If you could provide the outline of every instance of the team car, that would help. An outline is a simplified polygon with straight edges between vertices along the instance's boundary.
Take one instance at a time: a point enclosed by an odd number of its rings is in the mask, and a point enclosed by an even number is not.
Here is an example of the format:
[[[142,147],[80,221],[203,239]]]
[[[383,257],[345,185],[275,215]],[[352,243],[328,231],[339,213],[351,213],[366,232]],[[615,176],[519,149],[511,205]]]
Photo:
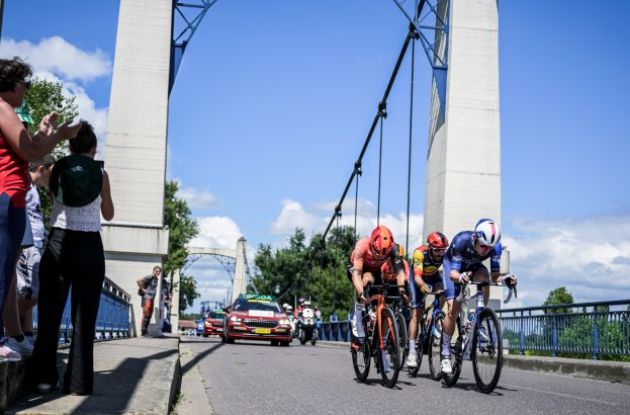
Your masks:
[[[225,314],[221,311],[210,311],[207,315],[204,325],[204,331],[203,336],[207,337],[211,335],[221,335],[223,332],[224,320]]]
[[[232,343],[237,339],[244,340],[270,341],[272,345],[288,346],[292,339],[290,321],[277,302],[274,296],[255,294],[241,294],[228,309],[224,321],[223,342]]]

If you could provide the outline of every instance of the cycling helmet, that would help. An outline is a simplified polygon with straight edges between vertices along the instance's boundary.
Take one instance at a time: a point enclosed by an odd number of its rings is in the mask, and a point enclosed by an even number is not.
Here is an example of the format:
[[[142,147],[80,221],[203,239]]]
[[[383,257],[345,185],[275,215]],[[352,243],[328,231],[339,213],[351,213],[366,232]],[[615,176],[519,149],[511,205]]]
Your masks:
[[[445,250],[448,246],[448,240],[446,236],[440,232],[436,231],[431,233],[427,236],[427,243],[430,248],[438,250]]]
[[[305,298],[304,297],[300,297],[298,301],[299,306],[300,305],[303,305],[305,301]]]
[[[484,218],[479,220],[475,226],[474,231],[474,236],[481,244],[486,246],[493,247],[500,241],[501,237],[501,233],[498,224],[493,220],[488,218]]]
[[[376,259],[383,259],[386,257],[394,243],[392,233],[385,225],[381,225],[374,229],[370,237],[370,248],[373,254]]]

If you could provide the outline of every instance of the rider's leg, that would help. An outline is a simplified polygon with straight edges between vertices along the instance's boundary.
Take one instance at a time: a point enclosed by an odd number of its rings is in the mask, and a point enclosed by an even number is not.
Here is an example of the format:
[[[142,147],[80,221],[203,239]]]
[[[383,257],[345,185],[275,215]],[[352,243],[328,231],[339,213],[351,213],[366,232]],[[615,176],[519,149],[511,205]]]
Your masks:
[[[365,308],[365,304],[362,303],[355,298],[355,302],[354,313],[352,321],[352,334],[356,337],[360,339],[365,337],[365,334],[363,324],[363,311]],[[362,280],[364,289],[368,283],[374,283],[374,278],[370,272],[365,272],[362,276]]]
[[[490,276],[488,270],[485,266],[481,265],[475,270],[472,276],[472,280],[477,282],[482,281],[490,281]],[[482,286],[484,306],[488,306],[490,291],[490,286]]]

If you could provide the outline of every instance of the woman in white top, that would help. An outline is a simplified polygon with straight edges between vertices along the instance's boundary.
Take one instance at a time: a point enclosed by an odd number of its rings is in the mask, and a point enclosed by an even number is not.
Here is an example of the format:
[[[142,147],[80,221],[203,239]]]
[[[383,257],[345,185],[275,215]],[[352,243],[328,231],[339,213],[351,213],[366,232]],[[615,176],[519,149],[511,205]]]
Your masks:
[[[46,393],[57,387],[59,381],[56,365],[56,355],[60,322],[70,289],[73,327],[69,359],[64,378],[63,392],[78,395],[87,395],[93,393],[93,346],[96,321],[105,271],[104,252],[100,234],[101,224],[101,213],[105,220],[111,220],[115,212],[111,196],[108,175],[94,159],[97,141],[92,126],[84,122],[76,137],[69,142],[71,154],[55,163],[50,182],[50,188],[54,195],[54,203],[51,215],[51,229],[46,247],[40,265],[40,292],[38,302],[38,334],[33,355],[35,383],[39,392]]]

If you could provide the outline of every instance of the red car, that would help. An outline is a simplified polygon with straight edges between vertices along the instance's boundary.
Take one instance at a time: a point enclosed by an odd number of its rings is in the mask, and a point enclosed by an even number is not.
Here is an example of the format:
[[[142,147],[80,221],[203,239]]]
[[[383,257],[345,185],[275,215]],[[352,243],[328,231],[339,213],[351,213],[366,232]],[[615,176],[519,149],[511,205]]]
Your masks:
[[[247,340],[270,341],[272,345],[288,346],[292,340],[290,322],[287,316],[282,310],[273,296],[254,294],[242,294],[229,308],[224,323],[223,342],[232,343],[237,339]]]
[[[207,337],[211,335],[222,335],[223,331],[224,321],[225,314],[221,311],[215,311],[209,313],[205,321],[204,325],[204,329],[203,336]]]

